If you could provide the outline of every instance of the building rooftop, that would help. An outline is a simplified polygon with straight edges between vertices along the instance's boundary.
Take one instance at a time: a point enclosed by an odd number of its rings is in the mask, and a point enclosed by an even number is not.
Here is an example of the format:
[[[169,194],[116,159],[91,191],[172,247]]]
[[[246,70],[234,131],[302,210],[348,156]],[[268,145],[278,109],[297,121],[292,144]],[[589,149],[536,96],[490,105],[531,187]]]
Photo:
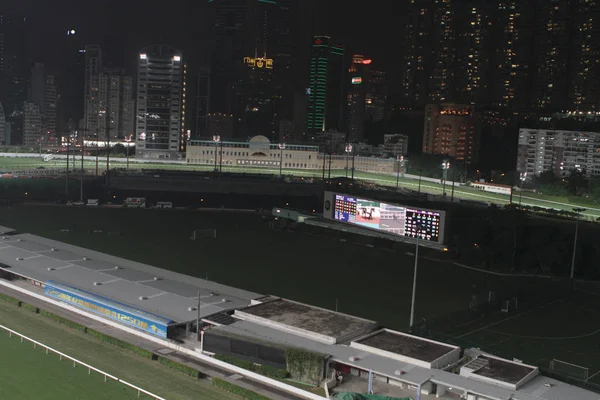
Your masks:
[[[355,337],[374,331],[379,324],[375,322],[344,314],[283,299],[276,299],[235,311],[235,315],[241,319],[254,321],[260,324],[265,323],[270,326],[276,326],[287,331],[294,332],[334,343],[349,340]]]
[[[0,241],[0,266],[13,273],[41,282],[53,281],[74,287],[128,306],[177,322],[187,322],[197,319],[198,292],[200,296],[200,318],[231,309],[249,306],[252,299],[261,297],[262,295],[139,263],[102,253],[29,234],[20,234],[12,236],[4,236]]]
[[[354,341],[365,346],[374,348],[415,359],[428,362],[432,362],[456,349],[457,347],[444,344],[410,335],[384,329]]]
[[[2,226],[0,226],[0,234],[9,234],[15,232],[15,230],[14,229]]]
[[[587,400],[600,400],[600,394],[579,388],[554,379],[539,375],[526,383],[518,390],[496,385],[442,370],[430,369],[347,346],[338,344],[328,344],[249,321],[239,321],[226,326],[215,327],[207,331],[275,344],[282,347],[295,347],[322,354],[331,355],[333,361],[351,365],[364,371],[372,371],[378,375],[400,380],[411,385],[417,386],[425,382],[429,381],[458,390],[462,390],[492,400],[564,400],[568,399]]]
[[[496,357],[492,357],[482,354],[465,366],[466,369],[472,370],[471,374],[493,379],[498,381],[515,385],[537,370],[537,368],[535,367],[520,363],[501,359]]]

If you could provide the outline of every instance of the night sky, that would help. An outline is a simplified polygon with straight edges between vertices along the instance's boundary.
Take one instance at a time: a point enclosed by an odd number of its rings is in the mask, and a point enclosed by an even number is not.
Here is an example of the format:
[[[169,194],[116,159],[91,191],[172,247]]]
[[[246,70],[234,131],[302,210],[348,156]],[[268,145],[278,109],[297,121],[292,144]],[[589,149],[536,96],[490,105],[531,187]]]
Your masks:
[[[75,29],[84,43],[96,43],[103,46],[109,61],[131,68],[135,59],[134,55],[144,45],[162,42],[179,48],[187,54],[193,64],[206,64],[211,42],[209,34],[211,28],[206,13],[208,3],[203,0],[98,0],[0,0],[0,12],[4,10],[8,14],[29,14],[31,24],[30,59],[43,61],[51,68],[60,68],[60,57],[56,57],[66,36],[67,29]],[[377,61],[385,59],[389,63],[394,51],[393,40],[395,25],[387,25],[386,21],[393,21],[391,2],[384,0],[370,0],[368,8],[363,8],[366,3],[350,3],[339,0],[314,0],[318,2],[320,32],[346,41],[349,52],[361,52]]]

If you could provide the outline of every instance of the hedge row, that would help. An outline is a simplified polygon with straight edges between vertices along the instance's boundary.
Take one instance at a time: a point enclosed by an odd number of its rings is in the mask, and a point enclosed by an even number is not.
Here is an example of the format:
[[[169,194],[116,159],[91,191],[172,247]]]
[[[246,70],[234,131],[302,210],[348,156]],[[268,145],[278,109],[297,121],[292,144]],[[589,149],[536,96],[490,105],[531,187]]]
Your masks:
[[[152,352],[116,338],[88,328],[87,330],[87,334],[99,340],[112,345],[126,350],[134,353],[148,359],[155,360],[157,356]]]
[[[43,316],[53,320],[68,327],[79,331],[85,333],[87,333],[87,328],[84,326],[62,317],[52,313],[45,310],[39,310],[39,314]]]
[[[21,303],[21,308],[25,309],[34,313],[39,313],[40,309],[32,305],[25,303]]]
[[[163,357],[158,357],[159,363],[169,368],[182,373],[198,380],[201,376],[201,372],[197,370],[188,366],[171,360]]]
[[[2,300],[8,303],[19,306],[21,305],[21,302],[18,300],[12,297],[2,294],[0,294],[0,300]]]
[[[288,371],[283,369],[278,368],[268,365],[258,365],[250,361],[226,355],[215,355],[214,358],[239,367],[251,371],[258,373],[265,376],[280,379],[287,379],[290,375]]]
[[[236,385],[224,380],[217,378],[212,378],[212,384],[216,387],[234,394],[248,400],[270,400],[269,398],[257,393],[252,391]]]

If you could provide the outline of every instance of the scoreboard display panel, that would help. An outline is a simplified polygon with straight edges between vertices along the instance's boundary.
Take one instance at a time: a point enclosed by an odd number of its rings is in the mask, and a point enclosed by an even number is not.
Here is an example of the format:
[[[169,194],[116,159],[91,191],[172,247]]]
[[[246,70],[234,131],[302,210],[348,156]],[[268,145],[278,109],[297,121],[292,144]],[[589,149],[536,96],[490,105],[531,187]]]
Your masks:
[[[424,209],[413,207],[385,203],[375,200],[362,198],[344,194],[330,193],[325,200],[324,216],[337,221],[400,236],[416,238],[438,243],[443,243],[445,216],[445,211]]]

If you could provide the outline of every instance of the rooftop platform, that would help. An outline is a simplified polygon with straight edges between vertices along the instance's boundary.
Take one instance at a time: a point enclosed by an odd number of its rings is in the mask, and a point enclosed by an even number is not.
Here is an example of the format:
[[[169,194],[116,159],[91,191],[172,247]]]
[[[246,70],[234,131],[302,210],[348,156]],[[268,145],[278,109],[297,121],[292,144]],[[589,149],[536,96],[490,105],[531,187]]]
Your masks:
[[[139,263],[102,253],[29,234],[21,234],[12,236],[4,236],[0,241],[0,267],[20,276],[44,283],[50,280],[78,288],[139,310],[169,319],[177,323],[190,322],[197,318],[198,294],[200,294],[200,317],[250,305],[252,300],[262,295]]]
[[[383,329],[356,340],[351,343],[352,347],[399,360],[399,361],[408,362],[427,368],[442,368],[457,361],[460,356],[460,348],[446,344],[387,329]]]
[[[511,388],[517,389],[538,375],[539,371],[537,367],[514,361],[511,361],[481,353],[475,359],[461,368],[461,375],[466,376]]]
[[[316,340],[326,343],[341,343],[373,331],[378,327],[378,323],[360,318],[279,298],[274,300],[270,299],[266,302],[235,311],[234,315],[240,319],[250,321]]]

